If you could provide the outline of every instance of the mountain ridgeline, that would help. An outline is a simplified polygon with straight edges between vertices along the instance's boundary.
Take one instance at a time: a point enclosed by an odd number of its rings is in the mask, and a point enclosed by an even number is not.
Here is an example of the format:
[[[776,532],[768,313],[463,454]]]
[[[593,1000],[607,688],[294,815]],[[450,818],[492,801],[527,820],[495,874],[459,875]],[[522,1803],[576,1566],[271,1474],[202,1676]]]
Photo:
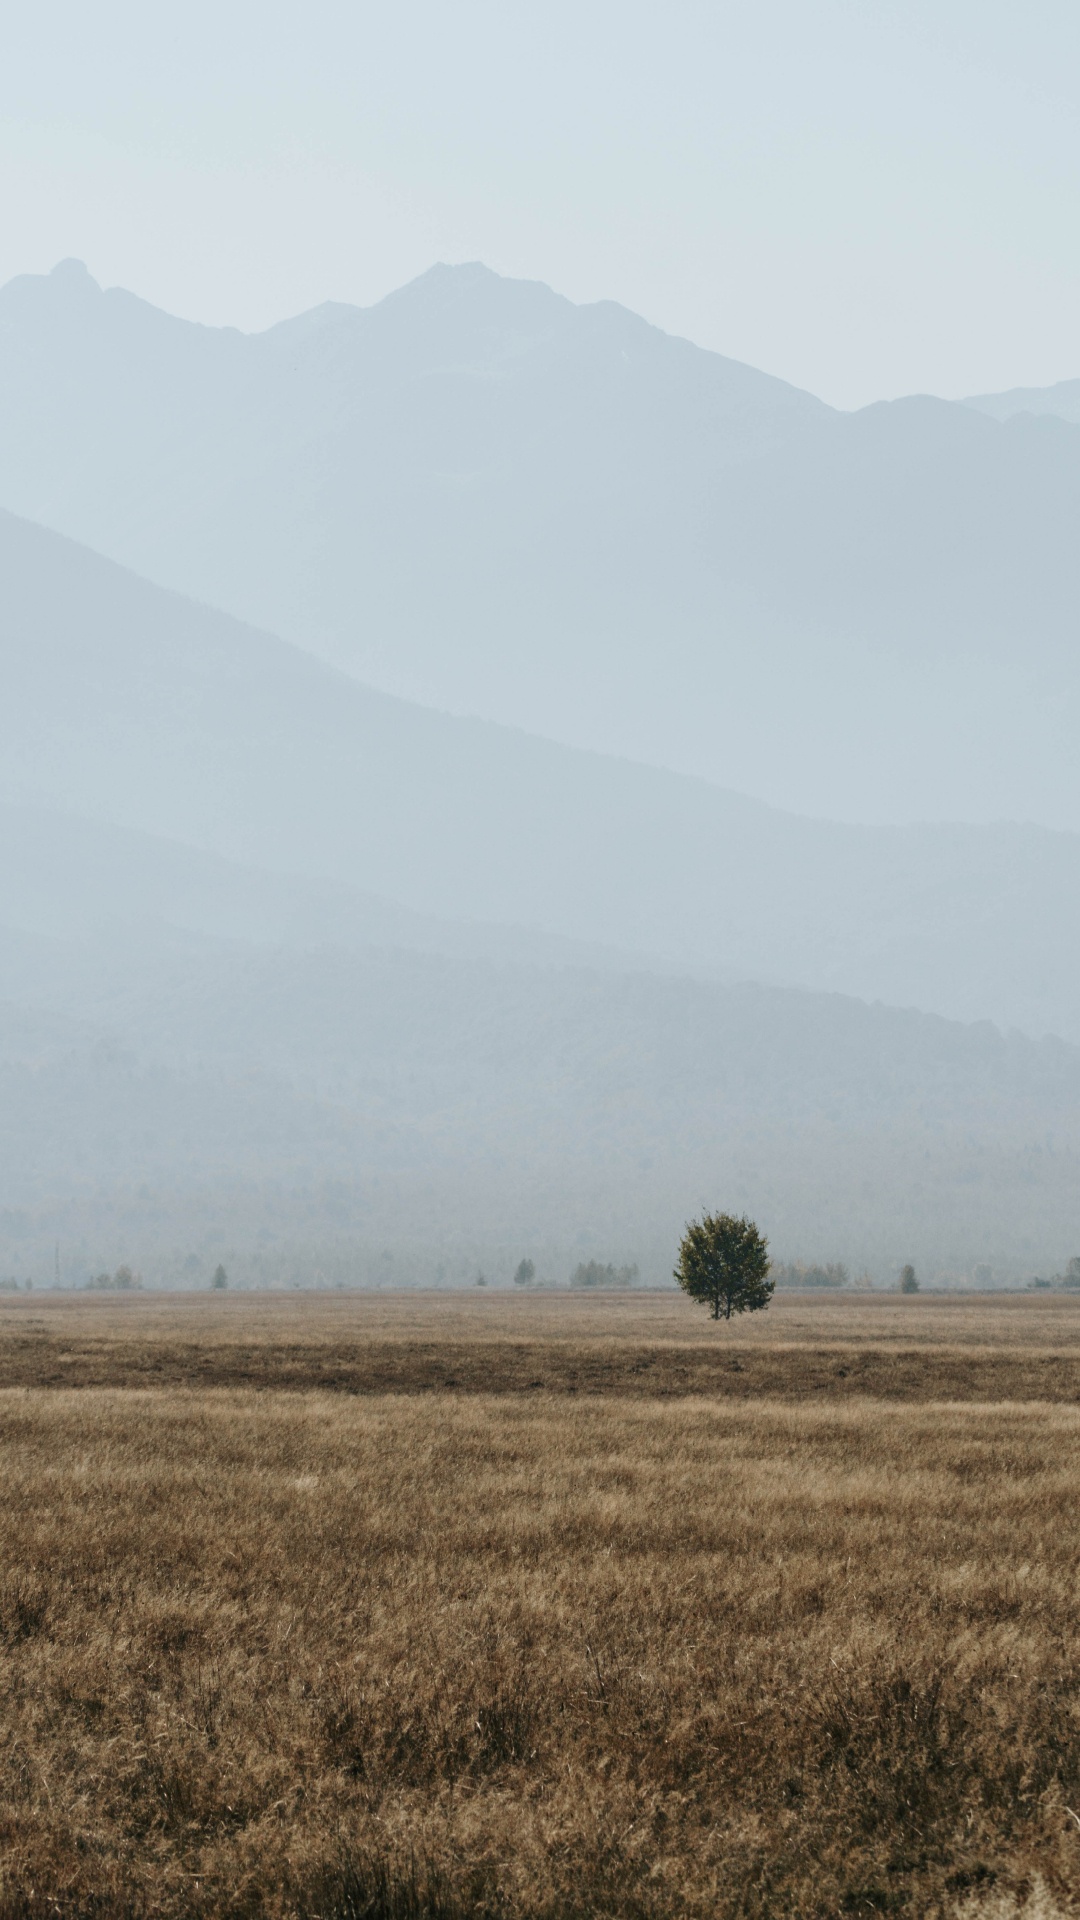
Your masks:
[[[844,417],[780,382],[667,337],[610,304],[586,309],[478,268],[438,269],[369,312],[331,306],[254,338],[178,322],[68,264],[0,291],[0,712],[0,1275],[81,1278],[122,1264],[183,1284],[226,1264],[234,1280],[508,1281],[527,1252],[541,1280],[624,1267],[663,1281],[684,1219],[718,1197],[765,1220],[779,1260],[836,1262],[886,1278],[911,1259],[925,1276],[1056,1271],[1075,1249],[1080,1160],[1080,821],[1073,745],[1073,422],[922,400]]]
[[[1076,634],[1080,433],[1067,408],[911,399],[843,415],[780,381],[666,335],[610,302],[579,308],[539,284],[507,281],[479,266],[439,267],[367,311],[331,304],[254,336],[177,321],[121,290],[102,291],[77,262],[17,280],[0,291],[0,505],[79,539],[148,576],[286,637],[382,689],[580,745],[662,764],[806,813],[859,821],[1016,819],[1080,829],[1073,748],[1080,712]]]

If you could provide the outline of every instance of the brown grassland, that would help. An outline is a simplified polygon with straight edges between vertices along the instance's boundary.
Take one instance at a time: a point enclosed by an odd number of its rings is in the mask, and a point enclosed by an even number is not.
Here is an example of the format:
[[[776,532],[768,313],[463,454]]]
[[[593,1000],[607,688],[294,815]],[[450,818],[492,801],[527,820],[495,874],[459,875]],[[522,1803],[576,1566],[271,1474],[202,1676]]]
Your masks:
[[[1040,1920],[1080,1909],[1080,1300],[782,1298],[750,1324],[716,1328],[687,1302],[661,1297],[494,1297],[317,1296],[6,1300],[0,1311],[0,1920],[159,1915],[315,1920],[894,1914]]]

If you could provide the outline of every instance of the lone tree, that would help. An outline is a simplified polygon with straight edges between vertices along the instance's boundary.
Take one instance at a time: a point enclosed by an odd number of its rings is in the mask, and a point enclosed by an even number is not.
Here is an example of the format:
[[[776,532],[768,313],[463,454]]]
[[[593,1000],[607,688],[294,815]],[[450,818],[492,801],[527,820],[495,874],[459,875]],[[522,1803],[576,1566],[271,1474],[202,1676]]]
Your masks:
[[[907,1264],[902,1269],[900,1277],[900,1291],[905,1294],[913,1294],[919,1292],[919,1283],[914,1268],[911,1264]]]
[[[223,1290],[227,1288],[228,1284],[227,1274],[223,1265],[219,1264],[214,1273],[211,1284],[213,1289],[218,1290]]]
[[[514,1284],[524,1286],[530,1284],[535,1276],[535,1264],[530,1258],[523,1258],[516,1269],[514,1276]]]
[[[710,1306],[714,1320],[737,1313],[765,1309],[769,1304],[776,1284],[769,1277],[768,1242],[750,1219],[724,1214],[705,1214],[700,1222],[689,1223],[681,1242],[674,1277],[689,1296]]]

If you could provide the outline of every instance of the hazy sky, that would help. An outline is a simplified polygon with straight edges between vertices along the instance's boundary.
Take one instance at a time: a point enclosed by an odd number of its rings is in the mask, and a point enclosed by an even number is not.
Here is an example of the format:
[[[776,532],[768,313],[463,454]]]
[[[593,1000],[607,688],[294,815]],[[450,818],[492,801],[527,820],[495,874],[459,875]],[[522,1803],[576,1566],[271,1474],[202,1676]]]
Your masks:
[[[256,329],[328,297],[367,304],[438,260],[482,259],[503,273],[542,279],[577,300],[615,297],[668,329],[782,375],[844,406],[918,389],[953,394],[1080,376],[1080,6],[1068,0],[620,0],[381,0],[212,0],[0,0],[0,280],[77,254],[105,284],[122,284],[184,316]]]

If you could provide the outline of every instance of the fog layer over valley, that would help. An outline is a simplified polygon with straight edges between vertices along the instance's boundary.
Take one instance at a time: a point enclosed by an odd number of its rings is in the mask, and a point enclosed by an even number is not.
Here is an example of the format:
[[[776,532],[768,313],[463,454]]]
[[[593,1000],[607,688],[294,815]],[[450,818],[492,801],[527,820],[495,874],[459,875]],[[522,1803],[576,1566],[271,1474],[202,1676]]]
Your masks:
[[[7,935],[0,946],[4,1214],[0,1215],[0,1265],[50,1278],[54,1241],[63,1243],[65,1277],[83,1278],[104,1259],[138,1258],[148,1278],[180,1279],[192,1253],[204,1275],[225,1254],[235,1278],[373,1280],[508,1279],[524,1250],[536,1257],[542,1279],[564,1281],[579,1258],[636,1260],[652,1282],[668,1278],[670,1245],[684,1218],[716,1192],[768,1219],[778,1255],[839,1256],[886,1279],[905,1250],[932,1271],[961,1279],[986,1262],[1003,1278],[1060,1267],[1073,1230],[1080,1165],[1080,1050],[823,995],[559,966],[543,967],[377,949],[298,951],[173,940],[67,943]]]
[[[1080,830],[1074,747],[1080,716],[1075,630],[1080,440],[1071,388],[957,404],[919,396],[846,414],[756,370],[670,337],[611,302],[578,308],[538,283],[504,280],[480,266],[438,267],[369,310],[329,304],[254,336],[177,321],[118,288],[105,292],[70,260],[48,276],[22,276],[0,291],[0,504],[77,537],[146,574],[289,637],[384,689],[587,746],[670,766],[803,812],[860,821],[1015,819]]]
[[[683,1219],[718,1196],[766,1221],[778,1258],[838,1259],[887,1281],[904,1258],[954,1280],[987,1266],[1001,1281],[1061,1268],[1075,1237],[1080,1141],[1080,998],[1076,983],[1080,840],[1033,826],[851,828],[790,816],[703,782],[431,711],[371,690],[282,641],[153,586],[52,532],[0,516],[0,749],[4,776],[0,818],[0,1274],[74,1281],[126,1259],[152,1280],[202,1284],[223,1258],[235,1282],[506,1282],[526,1252],[543,1280],[563,1282],[580,1259],[639,1264],[643,1280],[665,1281]]]

